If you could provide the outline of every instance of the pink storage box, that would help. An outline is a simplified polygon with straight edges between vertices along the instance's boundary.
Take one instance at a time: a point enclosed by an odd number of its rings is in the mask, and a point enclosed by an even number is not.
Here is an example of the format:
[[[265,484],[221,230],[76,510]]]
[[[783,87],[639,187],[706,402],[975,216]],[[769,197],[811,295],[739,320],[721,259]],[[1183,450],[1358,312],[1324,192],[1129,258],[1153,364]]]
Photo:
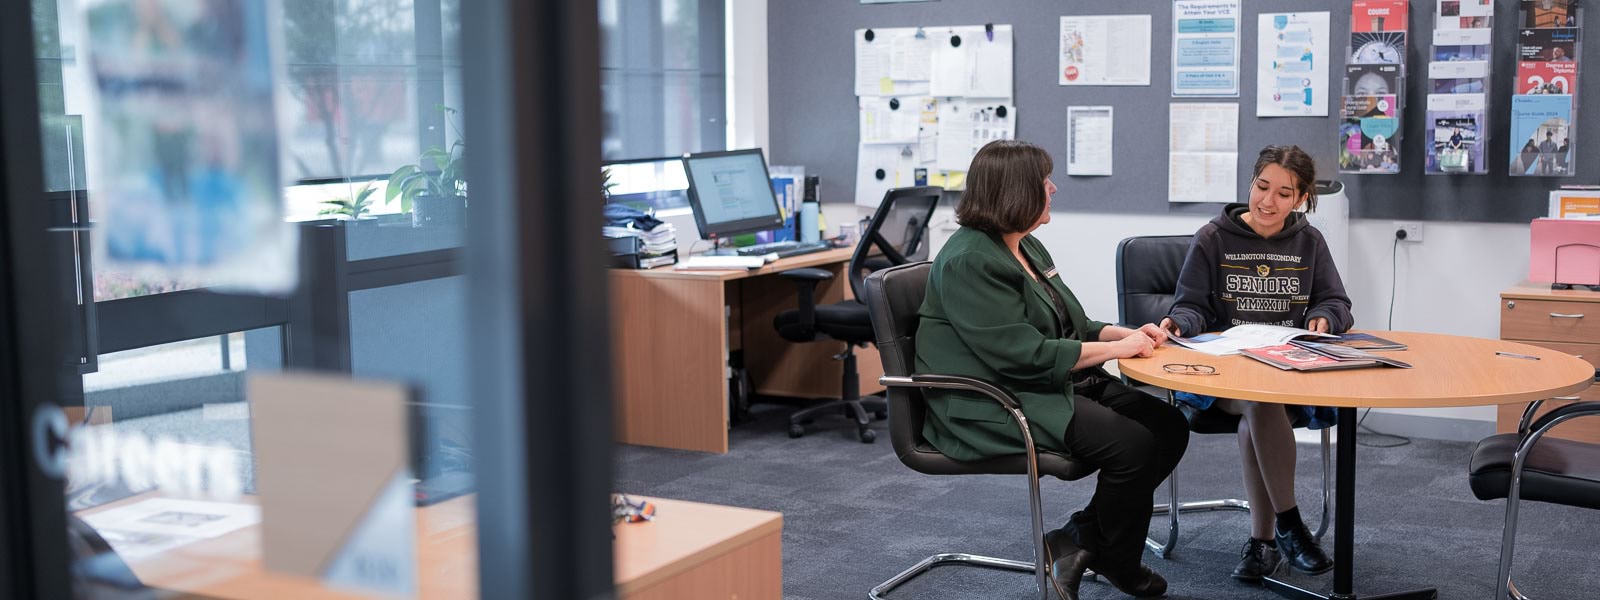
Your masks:
[[[1539,218],[1532,221],[1529,278],[1534,282],[1567,284],[1600,285],[1600,220]]]

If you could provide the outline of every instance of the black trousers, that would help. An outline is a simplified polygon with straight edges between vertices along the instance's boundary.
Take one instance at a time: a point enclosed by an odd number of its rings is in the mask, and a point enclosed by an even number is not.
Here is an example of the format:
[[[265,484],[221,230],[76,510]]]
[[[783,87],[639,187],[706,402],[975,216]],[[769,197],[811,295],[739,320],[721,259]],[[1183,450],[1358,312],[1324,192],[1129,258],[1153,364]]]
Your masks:
[[[1074,415],[1068,425],[1064,442],[1072,458],[1098,466],[1098,481],[1094,495],[1085,509],[1073,514],[1065,528],[1079,546],[1097,554],[1093,569],[1114,574],[1133,573],[1140,563],[1153,509],[1153,493],[1178,464],[1188,444],[1189,428],[1183,413],[1169,404],[1116,380],[1102,378],[1076,391]]]

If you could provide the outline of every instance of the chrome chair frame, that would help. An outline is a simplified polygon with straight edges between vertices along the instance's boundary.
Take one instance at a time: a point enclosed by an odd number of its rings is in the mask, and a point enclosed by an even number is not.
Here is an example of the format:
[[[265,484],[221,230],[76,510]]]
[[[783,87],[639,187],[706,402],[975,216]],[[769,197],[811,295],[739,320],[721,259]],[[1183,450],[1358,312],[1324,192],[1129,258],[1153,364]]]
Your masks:
[[[941,553],[932,555],[870,590],[869,599],[884,600],[884,594],[937,566],[952,565],[971,566],[1023,572],[1034,572],[1041,600],[1049,600],[1051,586],[1048,581],[1050,565],[1043,558],[1046,554],[1043,540],[1044,528],[1037,453],[1027,419],[1021,410],[1020,403],[1011,393],[989,382],[976,378],[946,375],[914,374],[908,376],[883,376],[878,381],[887,387],[933,388],[961,390],[980,393],[999,404],[1010,414],[1019,427],[1026,447],[1031,515],[1031,526],[1034,561],[1029,562],[963,553]],[[1085,573],[1086,577],[1093,577],[1092,571]]]
[[[1496,600],[1502,600],[1509,597],[1515,600],[1530,600],[1518,591],[1510,578],[1520,501],[1521,481],[1525,462],[1537,442],[1552,428],[1566,421],[1580,417],[1600,415],[1600,402],[1583,402],[1562,407],[1535,421],[1534,415],[1545,400],[1529,403],[1520,420],[1517,432],[1521,439],[1514,454],[1510,482],[1506,500],[1506,514],[1496,582]],[[1559,397],[1558,400],[1577,400],[1579,397]]]
[[[1179,502],[1177,478],[1180,469],[1174,469],[1168,479],[1169,503],[1154,505],[1154,515],[1166,515],[1170,518],[1165,543],[1149,537],[1144,541],[1149,549],[1164,559],[1170,559],[1178,538],[1180,526],[1179,514],[1224,511],[1237,511],[1248,512],[1250,508],[1249,501],[1235,498],[1185,502]],[[1322,507],[1320,523],[1313,535],[1320,542],[1330,526],[1333,499],[1331,437],[1332,427],[1321,429],[1322,467]],[[1176,407],[1178,402],[1173,391],[1167,390],[1168,402]]]

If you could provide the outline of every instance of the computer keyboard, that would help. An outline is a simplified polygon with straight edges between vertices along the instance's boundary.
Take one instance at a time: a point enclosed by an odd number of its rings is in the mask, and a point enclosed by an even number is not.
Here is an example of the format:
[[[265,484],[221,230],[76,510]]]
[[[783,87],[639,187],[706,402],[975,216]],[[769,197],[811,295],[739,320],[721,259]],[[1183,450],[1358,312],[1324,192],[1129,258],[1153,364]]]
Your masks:
[[[769,254],[776,254],[779,258],[783,258],[827,250],[829,246],[822,242],[815,242],[809,243],[790,241],[780,241],[737,248],[736,253],[741,256],[763,256]]]

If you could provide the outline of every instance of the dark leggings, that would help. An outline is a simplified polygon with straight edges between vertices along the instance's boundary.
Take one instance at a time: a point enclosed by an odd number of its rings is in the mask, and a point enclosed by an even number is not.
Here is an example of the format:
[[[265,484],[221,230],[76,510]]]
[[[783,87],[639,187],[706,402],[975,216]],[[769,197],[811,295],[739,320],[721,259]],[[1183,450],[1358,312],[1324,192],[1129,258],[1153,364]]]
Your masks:
[[[1111,574],[1132,573],[1139,565],[1153,510],[1153,493],[1177,465],[1187,447],[1189,432],[1187,421],[1179,409],[1115,380],[1102,380],[1076,391],[1074,415],[1069,423],[1064,440],[1071,457],[1096,466],[1100,470],[1094,495],[1085,509],[1073,514],[1065,528],[1079,546],[1098,554],[1093,567]]]

